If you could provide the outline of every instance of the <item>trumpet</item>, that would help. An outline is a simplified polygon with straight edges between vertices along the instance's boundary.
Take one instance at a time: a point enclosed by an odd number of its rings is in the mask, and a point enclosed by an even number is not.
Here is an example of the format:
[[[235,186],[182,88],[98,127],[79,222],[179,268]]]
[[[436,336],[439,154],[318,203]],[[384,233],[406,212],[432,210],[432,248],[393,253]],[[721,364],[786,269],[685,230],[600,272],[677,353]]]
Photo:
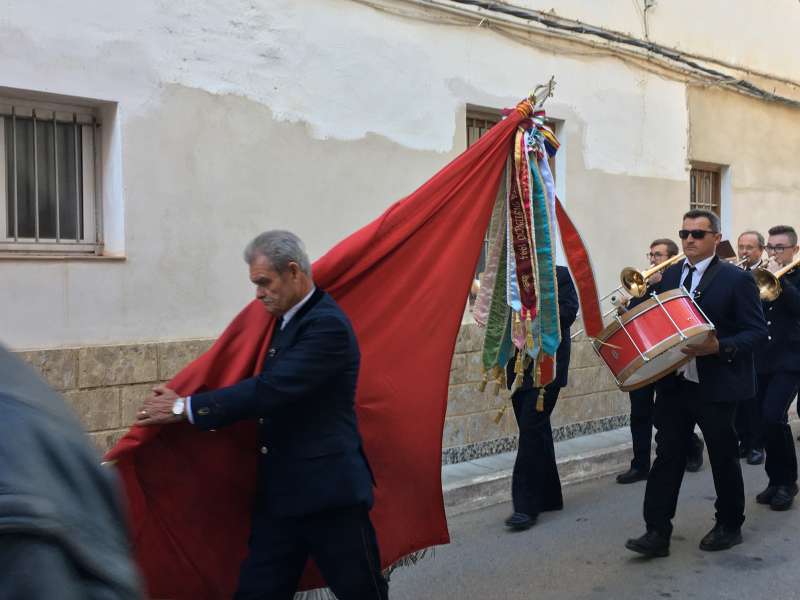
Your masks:
[[[756,282],[761,300],[768,301],[773,301],[779,297],[782,291],[782,287],[780,283],[780,278],[787,273],[800,265],[800,257],[774,273],[765,268],[759,268],[753,271],[753,276]]]
[[[620,275],[621,286],[627,293],[633,297],[639,298],[645,295],[648,285],[648,280],[655,274],[671,266],[686,257],[684,253],[680,253],[663,262],[644,271],[639,271],[632,267],[627,267],[623,269]]]

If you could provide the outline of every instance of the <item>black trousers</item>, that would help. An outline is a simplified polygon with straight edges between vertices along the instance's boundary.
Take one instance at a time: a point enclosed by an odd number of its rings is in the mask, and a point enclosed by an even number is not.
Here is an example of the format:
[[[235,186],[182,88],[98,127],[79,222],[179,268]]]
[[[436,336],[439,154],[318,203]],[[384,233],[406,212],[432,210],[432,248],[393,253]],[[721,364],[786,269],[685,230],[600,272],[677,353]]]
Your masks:
[[[777,372],[768,374],[759,374],[757,398],[763,420],[766,457],[765,467],[769,480],[769,485],[791,485],[797,482],[798,470],[794,439],[788,420],[788,409],[796,394],[800,383],[800,372]]]
[[[644,517],[648,530],[654,530],[668,537],[672,534],[672,520],[675,515],[679,493],[690,448],[690,434],[696,421],[703,433],[709,456],[717,498],[715,505],[717,521],[728,528],[734,529],[740,527],[744,520],[745,497],[742,476],[738,454],[738,442],[734,424],[736,404],[725,402],[711,402],[699,396],[698,391],[699,386],[680,378],[673,390],[657,395],[654,420],[657,431],[656,438],[656,457],[647,482],[644,504]]]
[[[740,445],[748,450],[757,449],[763,449],[765,444],[764,437],[764,427],[762,419],[762,413],[758,397],[757,396],[740,402],[737,409],[735,425],[739,440]]]
[[[511,398],[519,430],[519,444],[512,477],[512,498],[514,511],[534,516],[544,510],[556,510],[563,507],[561,485],[556,462],[550,417],[556,404],[561,387],[545,387],[543,412],[536,411],[536,405],[539,394],[539,388],[517,390]]]
[[[241,568],[238,588],[233,600],[292,600],[308,558],[314,559],[327,584],[339,600],[387,600],[389,587],[381,574],[379,552],[375,533],[366,507],[356,506],[299,517],[276,518],[258,511],[254,514],[249,545],[249,553]]]
[[[631,406],[630,415],[630,426],[633,450],[633,458],[631,462],[631,468],[649,471],[651,463],[651,444],[655,398],[655,383],[639,389],[629,392]],[[693,429],[690,433],[691,443],[689,457],[702,453],[703,449],[702,443]]]

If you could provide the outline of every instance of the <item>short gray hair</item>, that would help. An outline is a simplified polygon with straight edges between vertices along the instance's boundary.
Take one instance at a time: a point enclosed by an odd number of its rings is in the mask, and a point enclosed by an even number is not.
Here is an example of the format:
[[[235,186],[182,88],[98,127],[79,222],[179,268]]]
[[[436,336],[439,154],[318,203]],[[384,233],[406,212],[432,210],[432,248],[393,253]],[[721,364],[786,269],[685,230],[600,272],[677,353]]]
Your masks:
[[[252,263],[256,256],[262,256],[268,259],[275,270],[279,273],[283,273],[288,267],[289,263],[294,262],[299,265],[301,271],[310,276],[311,272],[311,265],[304,244],[298,236],[291,232],[283,230],[270,230],[260,234],[247,245],[244,251],[244,259],[248,264]]]
[[[759,245],[762,249],[766,246],[765,241],[763,234],[758,231],[754,230],[746,230],[740,234],[737,240],[746,235],[752,235],[756,237]]]

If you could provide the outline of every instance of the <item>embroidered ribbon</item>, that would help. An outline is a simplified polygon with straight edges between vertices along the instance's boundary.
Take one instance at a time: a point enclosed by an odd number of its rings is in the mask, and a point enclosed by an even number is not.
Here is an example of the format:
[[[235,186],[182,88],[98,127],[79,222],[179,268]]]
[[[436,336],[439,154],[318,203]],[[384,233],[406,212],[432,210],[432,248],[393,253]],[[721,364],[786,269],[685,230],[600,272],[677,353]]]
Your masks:
[[[501,252],[495,281],[491,296],[491,301],[484,340],[482,355],[482,363],[485,373],[498,366],[502,348],[508,341],[507,331],[510,310],[505,299],[506,278],[506,252]],[[501,240],[503,251],[505,248],[505,235],[502,235]],[[505,234],[505,227],[501,231]]]
[[[510,225],[517,277],[520,293],[521,304],[535,315],[536,308],[536,296],[533,258],[530,230],[523,201],[527,196],[520,196],[520,189],[518,171],[515,164],[512,174],[512,181],[509,192],[509,211]],[[529,171],[525,165],[524,172]]]
[[[487,325],[500,257],[501,253],[505,253],[504,241],[505,219],[508,184],[511,176],[511,167],[509,159],[506,166],[506,172],[501,181],[490,221],[490,226],[488,234],[488,250],[484,272],[481,276],[481,286],[472,311],[476,322],[483,327]]]

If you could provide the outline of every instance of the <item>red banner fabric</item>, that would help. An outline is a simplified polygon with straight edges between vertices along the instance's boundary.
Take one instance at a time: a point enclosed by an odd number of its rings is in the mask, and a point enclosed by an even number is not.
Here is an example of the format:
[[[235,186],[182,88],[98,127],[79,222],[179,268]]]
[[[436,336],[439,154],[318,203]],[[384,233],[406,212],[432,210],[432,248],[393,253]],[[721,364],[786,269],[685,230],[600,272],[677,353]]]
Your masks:
[[[315,282],[337,300],[352,322],[360,343],[362,361],[356,404],[365,450],[376,478],[376,502],[371,515],[376,528],[384,568],[416,550],[449,542],[441,488],[441,446],[451,360],[467,297],[498,188],[517,125],[525,117],[519,110],[515,111],[410,196],[391,206],[382,216],[341,242],[313,265]],[[182,600],[218,600],[232,595],[246,546],[253,499],[257,449],[254,423],[245,422],[216,432],[198,432],[189,424],[154,428],[133,427],[108,455],[107,460],[116,460],[129,502],[136,555],[152,597]],[[222,387],[259,372],[274,321],[255,300],[235,318],[212,348],[178,374],[169,385],[182,395]],[[320,585],[311,575],[304,585]]]

